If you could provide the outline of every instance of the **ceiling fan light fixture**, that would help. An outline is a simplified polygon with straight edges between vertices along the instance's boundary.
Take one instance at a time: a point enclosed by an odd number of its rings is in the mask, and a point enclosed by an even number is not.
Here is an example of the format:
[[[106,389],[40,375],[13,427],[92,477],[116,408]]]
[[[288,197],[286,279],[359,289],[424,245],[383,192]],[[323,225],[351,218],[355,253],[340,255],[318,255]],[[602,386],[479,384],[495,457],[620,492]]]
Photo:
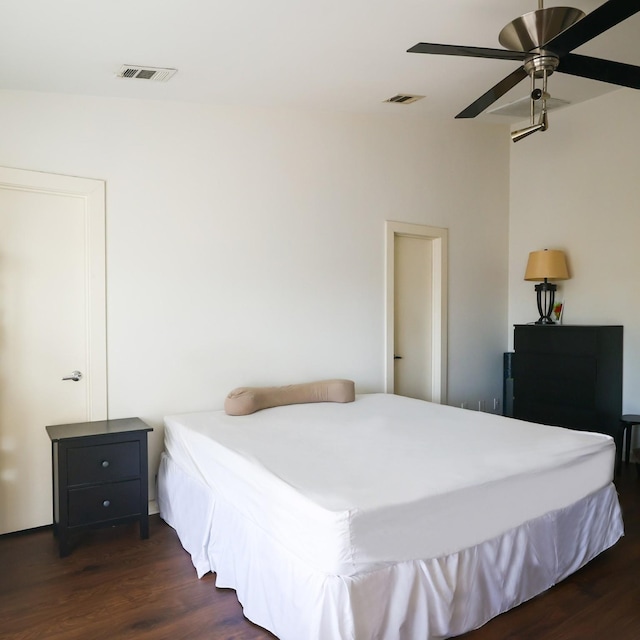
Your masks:
[[[547,112],[545,108],[542,113],[540,123],[542,126],[542,131],[546,131],[549,127],[548,120]]]
[[[514,143],[540,130],[546,130],[547,126],[545,122],[542,122],[511,132],[511,138]]]

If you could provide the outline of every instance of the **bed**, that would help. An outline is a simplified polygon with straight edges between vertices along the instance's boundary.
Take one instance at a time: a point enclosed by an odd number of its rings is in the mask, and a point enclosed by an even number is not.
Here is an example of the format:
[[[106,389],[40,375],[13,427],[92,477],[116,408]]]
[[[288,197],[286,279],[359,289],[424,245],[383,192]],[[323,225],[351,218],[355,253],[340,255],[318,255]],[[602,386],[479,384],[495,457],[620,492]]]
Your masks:
[[[548,589],[612,545],[623,535],[623,525],[613,478],[615,445],[609,436],[530,423],[387,394],[361,394],[350,404],[322,403],[274,407],[245,416],[227,416],[222,410],[165,417],[165,446],[158,477],[158,499],[161,517],[175,529],[199,576],[214,571],[217,586],[234,588],[247,618],[284,640],[423,640],[452,637],[478,627],[490,619]]]

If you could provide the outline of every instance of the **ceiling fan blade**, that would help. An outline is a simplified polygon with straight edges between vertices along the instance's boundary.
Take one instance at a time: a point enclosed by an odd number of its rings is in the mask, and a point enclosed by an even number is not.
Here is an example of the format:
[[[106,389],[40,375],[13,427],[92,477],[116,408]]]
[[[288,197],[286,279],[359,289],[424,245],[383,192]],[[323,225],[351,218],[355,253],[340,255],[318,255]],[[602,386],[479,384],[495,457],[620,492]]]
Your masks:
[[[545,49],[552,51],[561,57],[583,44],[640,11],[640,0],[609,0],[543,45]]]
[[[636,89],[640,89],[640,67],[628,64],[574,54],[566,54],[561,60],[557,71],[569,74]]]
[[[456,116],[456,118],[471,118],[475,117],[484,111],[489,106],[505,94],[522,80],[529,76],[522,66],[517,69],[502,80]]]
[[[524,60],[527,54],[524,52],[490,48],[426,43],[418,43],[406,51],[414,53],[460,56],[512,60]]]

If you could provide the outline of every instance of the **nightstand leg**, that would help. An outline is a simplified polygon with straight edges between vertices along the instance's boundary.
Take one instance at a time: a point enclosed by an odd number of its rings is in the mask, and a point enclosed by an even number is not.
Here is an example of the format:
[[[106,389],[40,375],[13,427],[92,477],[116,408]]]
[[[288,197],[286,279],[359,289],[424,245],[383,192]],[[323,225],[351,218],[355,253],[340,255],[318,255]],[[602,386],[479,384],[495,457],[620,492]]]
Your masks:
[[[148,515],[140,517],[140,539],[149,539],[149,530]]]
[[[69,555],[71,550],[69,546],[68,539],[65,531],[61,527],[58,532],[59,552],[60,559]]]

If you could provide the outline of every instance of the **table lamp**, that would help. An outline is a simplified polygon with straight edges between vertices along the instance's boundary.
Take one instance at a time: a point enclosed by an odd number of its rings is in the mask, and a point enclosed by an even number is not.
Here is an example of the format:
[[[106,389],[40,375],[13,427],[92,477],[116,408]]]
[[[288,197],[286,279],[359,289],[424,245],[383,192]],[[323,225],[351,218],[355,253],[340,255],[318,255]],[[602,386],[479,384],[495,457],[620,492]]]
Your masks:
[[[535,324],[555,324],[551,317],[555,299],[555,293],[557,286],[548,280],[563,280],[569,278],[565,256],[562,250],[543,250],[530,252],[524,278],[527,281],[540,281],[535,287],[537,298],[537,304],[540,317]]]

